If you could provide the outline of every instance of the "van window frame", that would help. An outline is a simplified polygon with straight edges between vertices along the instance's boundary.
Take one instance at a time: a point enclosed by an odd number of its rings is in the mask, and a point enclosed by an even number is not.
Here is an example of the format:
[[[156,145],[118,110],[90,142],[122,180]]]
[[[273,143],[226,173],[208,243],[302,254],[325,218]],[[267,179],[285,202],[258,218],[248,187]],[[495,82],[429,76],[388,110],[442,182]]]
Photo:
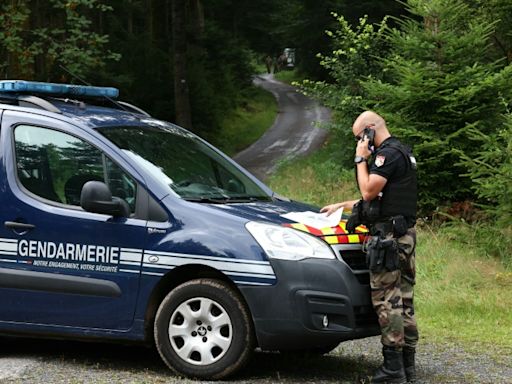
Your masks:
[[[72,133],[64,129],[46,125],[44,124],[37,124],[25,122],[21,122],[12,125],[10,128],[12,152],[13,156],[13,163],[16,183],[19,190],[31,198],[47,205],[75,211],[85,212],[96,215],[96,213],[89,212],[85,210],[80,206],[63,203],[47,199],[28,190],[21,181],[18,174],[17,157],[15,132],[16,128],[23,126],[46,129],[62,133],[76,138],[90,145],[104,155],[132,179],[136,185],[135,208],[135,212],[129,217],[132,219],[147,220],[143,217],[147,215],[147,212],[138,212],[141,206],[138,202],[140,196],[139,191],[143,186],[136,180],[136,178],[109,155],[103,150],[99,148],[88,140],[81,136],[75,133]]]

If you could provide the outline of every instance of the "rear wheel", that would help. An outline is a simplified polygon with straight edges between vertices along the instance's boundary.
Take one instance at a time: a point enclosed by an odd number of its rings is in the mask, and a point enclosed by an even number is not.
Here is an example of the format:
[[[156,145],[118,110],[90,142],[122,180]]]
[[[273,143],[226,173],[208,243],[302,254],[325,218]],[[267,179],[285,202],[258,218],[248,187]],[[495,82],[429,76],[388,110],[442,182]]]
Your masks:
[[[164,362],[172,369],[178,373],[193,377],[205,379],[220,379],[232,374],[242,367],[248,359],[254,347],[254,340],[252,323],[247,310],[238,293],[222,281],[211,279],[196,279],[185,283],[177,287],[168,294],[162,302],[157,313],[154,328],[156,346]]]

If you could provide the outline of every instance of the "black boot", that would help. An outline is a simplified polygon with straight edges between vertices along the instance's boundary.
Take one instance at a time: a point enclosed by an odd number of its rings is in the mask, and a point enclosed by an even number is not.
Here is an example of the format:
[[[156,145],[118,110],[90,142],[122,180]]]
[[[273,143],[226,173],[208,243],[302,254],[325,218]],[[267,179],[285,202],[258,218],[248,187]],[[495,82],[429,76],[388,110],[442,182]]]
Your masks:
[[[371,384],[406,384],[406,379],[403,361],[402,350],[397,348],[384,346],[383,351],[384,360],[383,364],[375,373],[371,380]]]
[[[415,348],[409,347],[404,347],[403,350],[403,356],[404,368],[408,384],[409,383],[415,383],[416,381],[415,358]]]

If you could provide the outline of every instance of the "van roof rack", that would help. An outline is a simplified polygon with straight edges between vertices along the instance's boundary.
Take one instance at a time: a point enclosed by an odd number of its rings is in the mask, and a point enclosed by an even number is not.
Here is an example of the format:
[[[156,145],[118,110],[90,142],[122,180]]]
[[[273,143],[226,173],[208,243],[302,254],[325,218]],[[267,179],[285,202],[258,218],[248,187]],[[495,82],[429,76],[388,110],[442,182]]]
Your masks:
[[[126,102],[122,101],[116,101],[116,104],[118,104],[123,107],[131,110],[143,115],[147,117],[151,117],[151,115],[149,113],[142,109],[136,106]]]
[[[62,111],[49,101],[37,96],[31,95],[22,95],[2,94],[0,91],[0,103],[4,103],[12,105],[17,105],[21,107],[37,108],[40,109],[56,113],[62,113]]]
[[[117,88],[88,86],[40,82],[17,80],[5,80],[0,82],[0,102],[4,102],[25,107],[33,107],[56,113],[63,113],[60,109],[44,97],[56,98],[64,101],[76,99],[99,100],[108,100],[110,105],[115,105],[116,109],[123,110],[130,113],[136,113],[150,118],[150,114],[136,106],[126,102],[113,100],[119,96],[119,91]]]

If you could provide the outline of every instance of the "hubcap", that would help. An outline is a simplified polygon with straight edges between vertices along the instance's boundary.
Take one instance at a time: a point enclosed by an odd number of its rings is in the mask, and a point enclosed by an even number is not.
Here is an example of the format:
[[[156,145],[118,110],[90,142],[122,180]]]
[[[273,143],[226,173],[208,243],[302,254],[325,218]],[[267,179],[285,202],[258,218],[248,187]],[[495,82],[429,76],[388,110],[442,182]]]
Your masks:
[[[169,325],[169,337],[172,347],[179,357],[190,364],[199,365],[206,365],[214,363],[223,357],[231,345],[232,339],[232,323],[228,314],[222,306],[215,301],[208,298],[198,297],[186,301],[182,303],[176,308],[171,317]]]

